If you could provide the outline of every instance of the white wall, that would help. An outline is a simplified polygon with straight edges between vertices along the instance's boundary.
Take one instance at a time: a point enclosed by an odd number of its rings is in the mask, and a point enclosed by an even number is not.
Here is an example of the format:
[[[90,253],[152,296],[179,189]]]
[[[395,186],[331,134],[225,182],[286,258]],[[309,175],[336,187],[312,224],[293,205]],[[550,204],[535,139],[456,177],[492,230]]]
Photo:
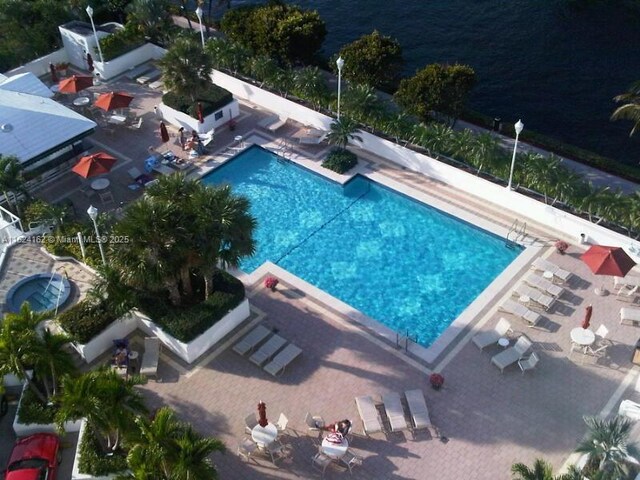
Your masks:
[[[64,48],[63,48],[47,55],[34,60],[14,69],[4,73],[7,76],[14,76],[23,73],[30,72],[39,77],[50,73],[49,67],[49,63],[55,64],[69,61],[67,54]]]
[[[131,334],[137,328],[138,324],[137,317],[131,314],[128,314],[114,322],[98,335],[85,344],[73,343],[74,347],[87,363],[90,363],[107,351],[113,348],[113,340],[123,338]]]
[[[19,402],[17,411],[13,423],[13,429],[17,437],[20,437],[42,432],[53,433],[58,433],[57,428],[55,424],[25,424],[19,423],[18,419],[23,395],[28,387],[25,383]],[[66,432],[79,432],[81,425],[81,421],[70,421],[64,423],[63,427]]]
[[[235,100],[213,113],[205,117],[203,123],[184,113],[176,110],[162,103],[158,107],[164,121],[179,128],[184,127],[187,134],[194,130],[199,133],[205,133],[213,129],[217,129],[239,115],[239,103]],[[222,117],[217,120],[214,119],[217,112],[222,112]]]
[[[102,78],[106,80],[110,79],[148,61],[162,58],[166,52],[166,50],[151,43],[147,43],[125,54],[106,62],[103,64],[99,62],[99,58],[92,53],[96,69]]]
[[[511,210],[514,218],[522,220],[531,219],[560,231],[575,244],[579,241],[581,232],[585,234],[591,243],[624,247],[640,263],[640,258],[634,253],[640,250],[640,242],[636,241],[550,206],[482,179],[432,158],[366,132],[359,132],[363,142],[351,142],[356,146],[386,158],[411,170],[419,172],[448,184],[465,190],[480,198]],[[326,130],[330,129],[332,118],[271,93],[224,73],[214,70],[211,77],[216,84],[232,92],[235,96],[277,114],[281,117],[287,117],[303,124]],[[629,247],[633,247],[634,252],[630,251]]]

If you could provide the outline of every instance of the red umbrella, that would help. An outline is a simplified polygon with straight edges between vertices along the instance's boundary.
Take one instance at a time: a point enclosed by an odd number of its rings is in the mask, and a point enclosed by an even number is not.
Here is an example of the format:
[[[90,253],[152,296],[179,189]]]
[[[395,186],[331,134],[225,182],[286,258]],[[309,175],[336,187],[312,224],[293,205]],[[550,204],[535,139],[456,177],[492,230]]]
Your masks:
[[[611,276],[624,277],[636,264],[626,253],[621,247],[616,247],[593,245],[580,257],[595,275],[607,275]],[[607,290],[603,289],[596,289],[596,294],[605,294]]]
[[[198,119],[200,123],[204,123],[204,118],[203,113],[202,106],[200,102],[198,102],[197,105],[197,113]]]
[[[93,77],[87,76],[74,75],[59,82],[59,91],[63,93],[77,93],[82,90],[89,87],[93,86]]]
[[[160,135],[163,143],[165,143],[169,141],[169,134],[167,130],[166,126],[164,122],[160,122]]]
[[[116,109],[128,107],[134,97],[133,96],[123,92],[110,92],[101,94],[98,98],[93,105],[106,111],[110,111]]]
[[[590,321],[592,314],[592,305],[588,305],[585,310],[585,317],[582,323],[582,328],[586,330],[587,329],[588,329],[590,325]]]
[[[59,80],[58,79],[56,69],[54,64],[53,63],[49,63],[49,67],[51,76],[51,79],[52,83],[58,83]]]
[[[260,401],[258,404],[259,422],[258,422],[260,426],[264,428],[268,425],[268,421],[266,417],[266,405],[264,402]]]
[[[101,152],[88,156],[82,157],[72,169],[73,172],[78,174],[84,178],[87,178],[102,174],[109,172],[117,160],[113,157],[103,152]]]
[[[87,51],[86,59],[88,66],[88,70],[89,72],[93,72],[94,68],[93,59],[90,53],[88,52]]]

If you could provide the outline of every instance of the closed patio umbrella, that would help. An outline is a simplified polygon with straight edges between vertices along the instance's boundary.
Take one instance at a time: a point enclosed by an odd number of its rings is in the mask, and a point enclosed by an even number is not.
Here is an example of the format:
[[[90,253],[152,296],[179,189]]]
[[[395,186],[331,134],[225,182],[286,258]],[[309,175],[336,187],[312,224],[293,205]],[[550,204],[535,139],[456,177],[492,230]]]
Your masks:
[[[587,329],[588,329],[590,325],[590,321],[592,314],[592,305],[588,305],[585,310],[585,317],[582,323],[582,328],[586,330]]]
[[[54,64],[53,63],[49,63],[49,66],[51,78],[52,83],[58,83],[59,79],[58,80],[56,69]]]
[[[204,123],[204,119],[202,106],[201,102],[198,102],[197,105],[197,113],[198,119],[200,123]]]
[[[165,124],[164,122],[160,122],[160,135],[163,143],[164,143],[168,142],[170,137]]]
[[[59,91],[62,93],[77,93],[86,88],[93,86],[93,77],[89,76],[74,75],[59,82]]]
[[[113,166],[117,161],[115,158],[103,152],[99,152],[89,156],[82,157],[72,169],[73,172],[76,173],[84,178],[88,178],[109,172]]]
[[[258,422],[260,426],[264,428],[268,425],[268,421],[266,415],[266,405],[264,402],[260,401],[258,404],[259,421]]]
[[[581,256],[582,261],[586,264],[595,275],[607,275],[611,276],[624,277],[636,264],[627,254],[622,248],[609,246],[593,245]],[[607,294],[607,290],[603,288],[597,289],[595,293],[599,295]]]
[[[88,70],[89,72],[93,72],[94,70],[94,66],[93,59],[90,53],[88,52],[87,51],[86,59],[88,66]]]
[[[101,94],[93,105],[103,110],[108,111],[128,107],[133,99],[133,96],[123,92],[110,92]]]

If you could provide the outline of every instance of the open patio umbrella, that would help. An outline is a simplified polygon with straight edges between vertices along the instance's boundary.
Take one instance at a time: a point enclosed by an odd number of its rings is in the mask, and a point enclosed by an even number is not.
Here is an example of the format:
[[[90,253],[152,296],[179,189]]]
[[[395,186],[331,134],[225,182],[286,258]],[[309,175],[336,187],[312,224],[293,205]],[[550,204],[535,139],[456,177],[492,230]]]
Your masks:
[[[73,172],[76,173],[84,178],[88,178],[109,172],[117,160],[113,157],[103,152],[99,152],[89,156],[82,157],[72,169]]]
[[[200,123],[204,123],[204,119],[202,106],[201,102],[198,102],[197,105],[197,113],[198,119]]]
[[[163,143],[164,143],[168,142],[170,138],[165,123],[161,121],[160,124],[160,135]]]
[[[607,275],[611,276],[624,277],[636,264],[626,253],[623,248],[610,246],[592,245],[581,257],[582,261],[589,267],[594,274],[599,275]],[[596,294],[603,295],[608,292],[604,287],[600,289],[596,289]]]
[[[59,82],[59,92],[66,93],[77,93],[86,88],[93,86],[93,77],[89,76],[74,75]]]
[[[56,69],[54,64],[53,63],[49,63],[49,66],[51,78],[52,83],[58,83],[59,79],[58,80]]]
[[[98,98],[93,105],[104,110],[109,111],[121,108],[124,108],[129,106],[134,97],[133,96],[123,92],[109,92],[101,94]]]
[[[592,314],[592,305],[588,305],[585,310],[585,317],[582,323],[582,328],[586,330],[587,329],[588,329],[590,325],[590,321]]]
[[[261,400],[258,404],[259,421],[258,422],[260,426],[264,428],[268,425],[268,421],[266,415],[266,404],[262,401]]]

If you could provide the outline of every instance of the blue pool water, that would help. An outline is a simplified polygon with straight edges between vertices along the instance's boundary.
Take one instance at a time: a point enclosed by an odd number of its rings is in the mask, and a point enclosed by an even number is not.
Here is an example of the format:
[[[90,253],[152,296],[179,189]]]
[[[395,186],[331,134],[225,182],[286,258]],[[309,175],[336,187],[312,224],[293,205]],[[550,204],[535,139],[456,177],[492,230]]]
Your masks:
[[[242,262],[241,268],[249,274],[268,259],[396,331],[418,336],[419,343],[429,346],[446,328],[511,262],[521,251],[505,248],[505,240],[359,176],[343,187],[259,147],[252,147],[202,179],[207,185],[230,183],[234,192],[248,197],[251,202],[251,213],[258,219],[256,255]]]
[[[67,279],[58,274],[44,273],[30,276],[22,279],[14,284],[7,293],[6,298],[7,309],[12,312],[18,312],[23,302],[29,302],[31,311],[41,311],[52,310],[63,305],[70,295],[70,285]]]

